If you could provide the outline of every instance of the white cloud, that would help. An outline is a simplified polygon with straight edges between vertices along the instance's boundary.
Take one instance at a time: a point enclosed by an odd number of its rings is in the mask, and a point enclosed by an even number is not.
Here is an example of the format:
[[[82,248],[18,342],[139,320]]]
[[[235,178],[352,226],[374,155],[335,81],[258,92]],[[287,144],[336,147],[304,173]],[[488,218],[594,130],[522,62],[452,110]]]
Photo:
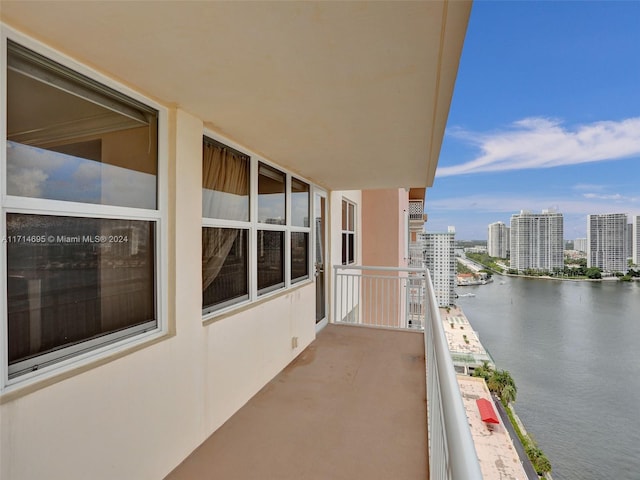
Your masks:
[[[617,201],[601,201],[604,199],[593,197],[533,197],[529,194],[517,195],[498,195],[494,192],[490,195],[477,195],[459,196],[434,200],[427,199],[425,209],[428,215],[432,212],[466,212],[467,214],[480,213],[508,214],[519,213],[522,209],[538,212],[544,209],[553,208],[564,214],[572,214],[585,215],[590,214],[613,213],[631,213],[640,210],[640,198],[620,199],[625,201],[621,208]]]
[[[8,168],[7,183],[7,192],[12,195],[38,198],[42,197],[44,185],[48,178],[48,174],[41,169],[33,168],[25,168],[21,169],[15,168]]]
[[[619,121],[603,121],[578,126],[572,129],[565,127],[557,120],[541,118],[526,118],[515,122],[510,129],[488,133],[478,133],[455,129],[448,133],[478,147],[482,153],[474,159],[461,164],[438,168],[436,175],[440,177],[475,173],[552,167],[626,158],[640,155],[640,116]]]

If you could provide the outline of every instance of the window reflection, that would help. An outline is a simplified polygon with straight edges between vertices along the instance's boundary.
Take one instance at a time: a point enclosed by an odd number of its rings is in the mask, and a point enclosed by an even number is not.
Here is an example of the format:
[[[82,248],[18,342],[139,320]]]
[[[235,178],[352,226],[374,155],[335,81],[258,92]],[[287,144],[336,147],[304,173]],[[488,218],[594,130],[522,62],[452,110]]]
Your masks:
[[[258,287],[258,291],[270,291],[284,285],[284,232],[280,231],[271,231],[259,230],[257,233],[257,255]]]
[[[248,230],[243,229],[215,228],[206,227],[202,228],[202,246],[203,256],[202,260],[203,280],[203,310],[211,309],[230,303],[248,298]]]
[[[96,87],[96,83],[69,69],[21,46],[8,41],[7,95],[7,193],[11,195],[97,204],[156,209],[157,145],[157,130],[158,112],[104,86]]]
[[[205,138],[203,144],[203,217],[210,218],[245,221],[249,221],[249,181],[250,161],[249,157],[215,141]]]
[[[35,356],[139,325],[156,326],[154,265],[155,259],[155,223],[146,221],[87,218],[7,213],[7,295],[9,359],[10,366]]]
[[[291,181],[292,223],[293,226],[309,227],[309,214],[310,202],[309,185],[294,178]]]
[[[277,225],[285,225],[285,174],[275,169],[264,164],[260,163],[258,173],[258,222]]]
[[[291,232],[291,280],[307,278],[308,276],[308,255],[309,251],[308,246],[308,233],[304,232]]]

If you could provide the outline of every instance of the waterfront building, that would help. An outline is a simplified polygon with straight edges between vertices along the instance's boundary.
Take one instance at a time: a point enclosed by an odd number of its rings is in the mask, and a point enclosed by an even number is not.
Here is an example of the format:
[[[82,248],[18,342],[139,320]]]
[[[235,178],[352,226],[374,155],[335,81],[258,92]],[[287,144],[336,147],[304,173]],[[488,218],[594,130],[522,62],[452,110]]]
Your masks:
[[[584,238],[576,238],[574,241],[574,247],[573,249],[577,251],[586,253],[587,251],[587,239],[586,237]]]
[[[633,224],[632,248],[632,263],[637,266],[640,266],[640,214],[633,217],[632,226]]]
[[[627,258],[628,259],[632,259],[633,255],[633,223],[631,222],[627,224],[626,238],[627,254],[626,252]]]
[[[550,272],[558,268],[564,268],[563,216],[559,212],[544,210],[540,213],[533,213],[525,210],[511,216],[510,244],[510,267],[520,272],[527,270],[546,271]]]
[[[627,215],[624,213],[615,213],[613,214],[592,214],[587,216],[587,266],[600,268],[604,272],[612,273],[619,272],[626,272],[628,268],[627,259]]]
[[[369,3],[364,16],[359,5],[332,3],[158,2],[151,9],[148,2],[1,2],[2,140],[1,232],[18,239],[30,230],[37,243],[7,243],[0,251],[2,322],[0,352],[0,477],[13,480],[124,479],[163,479],[205,441],[242,417],[243,408],[296,358],[321,368],[314,399],[333,406],[342,385],[332,380],[327,358],[374,358],[373,336],[384,346],[411,337],[417,349],[410,358],[424,359],[436,335],[335,325],[334,265],[357,271],[365,259],[386,260],[387,269],[402,266],[407,255],[407,211],[410,200],[424,201],[424,190],[433,183],[472,2],[433,1],[416,4]],[[336,430],[316,435],[313,444],[293,441],[301,425],[280,408],[271,417],[257,413],[245,431],[224,442],[234,476],[293,477],[302,470],[321,479],[316,452],[337,452],[354,461],[353,478],[370,478],[366,468],[393,468],[392,478],[429,477],[429,469],[452,472],[453,480],[481,479],[464,412],[452,402],[429,410],[448,425],[446,432],[427,417],[428,395],[461,395],[444,380],[455,373],[439,360],[426,365],[429,388],[424,390],[425,369],[417,362],[392,367],[385,378],[416,377],[420,382],[408,399],[423,409],[397,423],[396,410],[372,394],[358,404],[374,407],[376,415],[356,415],[339,408],[337,432],[356,432],[349,445],[369,445],[364,454],[334,449]],[[425,425],[418,437],[435,445],[414,444],[415,462],[406,448],[388,456],[393,444],[378,439],[405,435],[371,427],[371,417],[386,418],[385,411],[395,414],[389,425]],[[206,459],[193,478],[215,475],[217,460]],[[361,370],[357,379],[381,383],[378,367]],[[331,353],[321,356],[308,346],[320,339],[329,341]],[[230,45],[228,28],[212,28],[212,24],[240,27],[252,35],[237,35]],[[406,476],[403,466],[417,464],[420,472]],[[301,414],[312,432],[316,424],[306,411]],[[308,378],[298,381],[298,392],[308,392]],[[290,452],[285,463],[272,461],[282,451]],[[260,456],[270,444],[279,450],[272,455]],[[294,427],[290,435],[277,435],[287,424]],[[357,437],[364,425],[372,435]],[[335,71],[350,81],[335,82]],[[351,375],[353,363],[348,361],[344,376]],[[402,72],[383,83],[389,71]],[[329,139],[340,147],[326,150]]]
[[[507,258],[509,235],[509,230],[503,222],[500,221],[489,224],[488,229],[488,236],[487,247],[488,255],[492,257],[503,258]]]
[[[455,239],[455,227],[449,226],[447,233],[425,233],[421,234],[424,244],[424,259],[426,268],[430,271],[436,297],[439,306],[445,307],[453,304],[455,296],[456,274]]]

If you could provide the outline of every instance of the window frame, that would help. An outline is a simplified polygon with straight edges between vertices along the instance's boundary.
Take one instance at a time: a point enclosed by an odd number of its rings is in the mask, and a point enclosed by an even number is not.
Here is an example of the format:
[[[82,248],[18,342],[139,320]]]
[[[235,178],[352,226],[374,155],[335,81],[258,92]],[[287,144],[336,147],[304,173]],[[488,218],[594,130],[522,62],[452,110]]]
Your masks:
[[[206,142],[210,142],[222,148],[228,148],[241,156],[247,157],[249,168],[249,186],[248,199],[249,203],[248,220],[241,220],[219,219],[204,216],[204,210],[202,214],[201,232],[205,228],[215,228],[238,229],[247,230],[248,251],[247,268],[246,270],[248,291],[246,295],[226,300],[217,304],[211,305],[205,308],[201,301],[202,314],[205,319],[222,311],[226,311],[239,305],[245,304],[251,301],[252,280],[251,269],[251,265],[254,256],[252,252],[252,225],[255,215],[252,206],[254,194],[253,193],[253,186],[255,182],[254,175],[254,163],[251,155],[246,153],[232,145],[228,142],[219,140],[216,136],[205,130],[202,136],[202,148]],[[201,195],[204,187],[201,186]],[[199,164],[203,165],[202,159]],[[204,295],[203,290],[200,295]],[[203,254],[201,251],[201,259]]]
[[[357,263],[357,246],[356,239],[357,209],[356,203],[348,199],[343,197],[341,203],[341,259],[342,265],[353,265]],[[349,225],[349,211],[351,208],[353,212],[353,225]],[[352,238],[352,248],[349,248],[349,238]],[[350,253],[352,258],[350,261]],[[342,260],[343,256],[346,260]],[[346,219],[345,216],[345,210],[346,212]]]
[[[7,194],[7,122],[2,122],[0,129],[0,225],[0,238],[7,239],[7,213],[146,221],[153,223],[155,229],[153,266],[154,270],[154,284],[153,288],[155,315],[152,327],[149,322],[118,332],[108,333],[97,338],[84,340],[76,344],[57,350],[52,360],[46,352],[37,356],[39,365],[44,362],[43,366],[25,373],[20,372],[11,374],[8,362],[8,326],[7,286],[8,265],[7,250],[3,242],[0,248],[0,290],[4,306],[0,313],[0,336],[3,340],[0,346],[0,391],[4,393],[54,376],[72,369],[100,362],[106,356],[111,356],[152,342],[168,333],[168,283],[168,250],[167,246],[168,230],[168,112],[165,107],[77,61],[2,24],[0,28],[0,56],[3,66],[0,70],[0,115],[6,119],[8,113],[7,94],[8,45],[11,41],[66,68],[96,84],[96,90],[113,91],[115,97],[123,96],[157,111],[157,147],[156,208],[151,209],[17,196]]]
[[[299,175],[293,174],[288,170],[221,136],[208,129],[203,129],[203,142],[206,138],[249,157],[250,165],[249,200],[249,221],[245,222],[240,221],[216,219],[202,217],[202,227],[245,228],[249,230],[249,256],[248,260],[249,290],[248,298],[219,305],[215,308],[202,310],[202,321],[206,323],[222,318],[231,312],[262,300],[279,294],[297,286],[314,282],[311,275],[312,261],[311,249],[312,231],[311,225],[307,227],[292,225],[292,178],[309,186],[308,208],[311,213],[312,192],[316,186]],[[259,167],[260,163],[285,175],[285,221],[283,225],[278,224],[264,223],[258,221],[258,189]],[[284,236],[283,265],[283,282],[258,290],[258,230],[283,232]],[[307,233],[307,275],[291,279],[291,232],[302,232]]]
[[[294,284],[310,279],[311,258],[312,254],[311,241],[311,217],[312,195],[313,185],[297,176],[289,176],[289,189],[290,201],[288,202],[291,213],[289,215],[291,225],[286,240],[289,244],[289,257],[288,259],[290,267],[289,274],[289,281]],[[307,255],[307,267],[306,274],[298,277],[293,277],[292,265],[293,263],[293,252],[291,239],[293,233],[307,233],[306,241]],[[294,181],[307,186],[307,225],[294,225],[292,210],[294,209],[293,192],[293,185]]]

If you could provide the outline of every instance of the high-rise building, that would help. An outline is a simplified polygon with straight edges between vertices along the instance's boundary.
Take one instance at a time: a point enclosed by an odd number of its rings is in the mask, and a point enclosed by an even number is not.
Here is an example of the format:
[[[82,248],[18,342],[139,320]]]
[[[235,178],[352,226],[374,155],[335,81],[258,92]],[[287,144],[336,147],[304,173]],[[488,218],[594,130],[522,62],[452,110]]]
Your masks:
[[[454,250],[455,238],[455,228],[450,226],[447,233],[425,233],[421,234],[424,244],[424,252],[425,266],[429,269],[435,293],[439,306],[444,307],[454,304],[455,294],[456,262]]]
[[[487,248],[489,256],[501,258],[506,258],[507,256],[509,238],[508,231],[509,230],[503,222],[500,221],[489,224],[488,229],[488,235]]]
[[[574,250],[587,253],[587,238],[576,238],[574,241]]]
[[[598,214],[588,215],[587,222],[587,267],[599,267],[603,272],[623,272],[627,271],[627,215],[623,213],[617,213],[615,214]]]
[[[632,261],[636,266],[640,266],[640,214],[632,217],[633,232],[632,243]]]
[[[515,214],[511,216],[510,249],[511,268],[521,272],[527,270],[548,271],[550,272],[557,268],[564,268],[563,219],[563,214],[545,209],[539,214],[523,210],[520,214]]]
[[[633,256],[633,223],[628,223],[627,225],[626,238],[626,251],[627,259],[632,258]]]

